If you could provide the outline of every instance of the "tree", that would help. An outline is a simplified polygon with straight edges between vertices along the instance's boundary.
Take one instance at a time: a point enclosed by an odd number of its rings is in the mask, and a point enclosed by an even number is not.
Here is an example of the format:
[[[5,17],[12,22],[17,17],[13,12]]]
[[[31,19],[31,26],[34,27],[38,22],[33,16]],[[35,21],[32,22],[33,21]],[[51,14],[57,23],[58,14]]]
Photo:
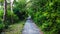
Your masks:
[[[41,28],[45,33],[46,34],[59,34],[60,30],[59,31],[60,27],[59,29],[60,23],[59,19],[60,20],[59,16],[60,18],[59,14],[60,16],[60,9],[59,11],[60,6],[59,2],[60,4],[59,0],[31,0],[31,3],[29,3],[33,5],[27,7],[30,9],[27,9],[27,11],[32,17],[36,24],[40,27],[41,27]],[[47,32],[49,33],[46,33]]]
[[[13,24],[13,6],[12,8],[14,0],[10,0],[11,12],[11,21]]]
[[[5,23],[7,19],[7,2],[8,1],[4,0],[4,10],[3,21]]]

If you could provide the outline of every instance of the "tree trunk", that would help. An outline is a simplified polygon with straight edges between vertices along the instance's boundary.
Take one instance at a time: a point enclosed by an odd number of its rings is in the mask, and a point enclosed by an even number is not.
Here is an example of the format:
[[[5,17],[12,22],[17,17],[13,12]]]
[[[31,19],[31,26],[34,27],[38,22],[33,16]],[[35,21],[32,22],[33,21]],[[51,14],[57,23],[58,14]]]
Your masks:
[[[13,2],[12,4],[11,0],[10,1],[11,11],[11,21],[13,25],[13,8],[12,10]]]
[[[8,1],[4,0],[4,12],[3,19],[4,25],[7,19],[6,16],[7,18],[7,2]]]

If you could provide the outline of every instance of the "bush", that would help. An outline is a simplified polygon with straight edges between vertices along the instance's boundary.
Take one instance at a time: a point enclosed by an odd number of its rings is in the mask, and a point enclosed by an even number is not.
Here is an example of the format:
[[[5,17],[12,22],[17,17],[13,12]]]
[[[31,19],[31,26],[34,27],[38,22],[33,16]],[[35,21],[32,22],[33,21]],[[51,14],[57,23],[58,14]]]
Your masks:
[[[45,1],[43,1],[38,0],[36,3],[36,0],[35,1],[31,0],[33,1],[33,3],[29,8],[27,11],[29,15],[30,14],[32,17],[32,18],[36,24],[40,27],[41,27],[41,28],[45,33],[44,34],[59,34],[60,30],[59,31],[60,26],[59,28],[60,24],[60,9],[59,11],[60,3],[59,5],[60,2],[56,0],[54,1],[49,0],[49,5],[48,2],[44,0]],[[42,5],[41,3],[42,2]],[[45,2],[47,3],[44,3]],[[44,5],[43,6],[43,4],[44,4]],[[49,33],[47,33],[47,32],[48,32]]]

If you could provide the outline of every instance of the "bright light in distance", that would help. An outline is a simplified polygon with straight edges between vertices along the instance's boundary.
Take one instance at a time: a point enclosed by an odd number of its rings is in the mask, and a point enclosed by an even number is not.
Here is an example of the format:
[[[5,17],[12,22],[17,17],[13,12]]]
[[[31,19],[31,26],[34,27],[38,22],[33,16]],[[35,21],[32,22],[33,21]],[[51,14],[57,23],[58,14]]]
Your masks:
[[[12,2],[15,0],[10,0]]]
[[[26,2],[29,2],[31,0],[26,0]]]

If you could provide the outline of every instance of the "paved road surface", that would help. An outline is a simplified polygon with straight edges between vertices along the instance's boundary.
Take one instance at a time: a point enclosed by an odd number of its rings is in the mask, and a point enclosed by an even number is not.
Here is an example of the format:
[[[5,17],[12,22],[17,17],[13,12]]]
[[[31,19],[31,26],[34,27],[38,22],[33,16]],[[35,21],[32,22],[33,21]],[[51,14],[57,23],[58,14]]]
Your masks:
[[[40,32],[38,28],[33,22],[31,19],[28,19],[25,24],[24,28],[22,32],[22,34],[40,34]]]

